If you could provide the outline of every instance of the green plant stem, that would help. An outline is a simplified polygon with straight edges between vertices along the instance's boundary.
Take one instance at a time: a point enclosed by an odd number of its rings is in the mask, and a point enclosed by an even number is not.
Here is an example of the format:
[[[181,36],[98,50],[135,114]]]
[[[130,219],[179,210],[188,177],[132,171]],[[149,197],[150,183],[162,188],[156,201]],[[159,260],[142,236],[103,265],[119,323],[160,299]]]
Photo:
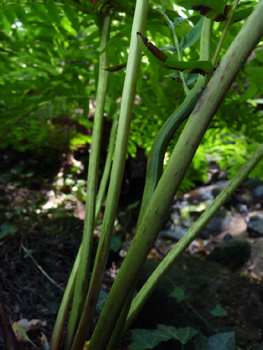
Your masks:
[[[100,149],[103,124],[103,117],[106,94],[108,76],[108,72],[104,69],[107,67],[107,51],[104,49],[108,40],[110,31],[111,18],[110,14],[106,14],[103,20],[100,43],[100,51],[103,51],[99,60],[99,74],[96,98],[96,106],[95,113],[90,156],[88,172],[87,185],[86,207],[83,237],[82,242],[82,248],[80,251],[80,263],[81,267],[78,271],[76,278],[73,302],[68,326],[64,349],[70,349],[78,324],[84,304],[88,287],[91,255],[93,240],[93,234],[95,218],[95,212],[97,188],[98,176],[98,171],[100,156]]]
[[[220,52],[226,35],[228,30],[232,23],[232,19],[235,12],[237,8],[239,1],[240,0],[235,0],[230,13],[226,22],[226,24],[223,31],[219,41],[216,48],[214,55],[212,59],[212,64],[214,68],[216,66],[218,57]]]
[[[63,332],[65,324],[73,294],[74,289],[74,285],[79,264],[80,256],[80,251],[81,247],[80,245],[79,251],[75,260],[74,265],[69,278],[59,309],[55,324],[53,330],[52,336],[50,344],[50,350],[59,350],[61,347],[62,340],[63,336]]]
[[[158,266],[149,278],[133,300],[126,324],[125,331],[130,327],[146,301],[162,278],[172,266],[177,259],[185,250],[212,218],[215,214],[231,195],[241,184],[246,179],[249,174],[263,158],[263,143],[254,154],[250,160],[246,163],[238,173],[221,192],[201,216],[197,220],[193,226],[188,231],[171,250]]]
[[[102,178],[100,184],[96,203],[95,222],[97,219],[102,206],[106,191],[106,189],[108,184],[112,162],[114,152],[116,136],[117,128],[118,124],[118,120],[117,115],[114,119],[111,130],[109,144],[107,152],[107,155],[105,164]]]
[[[180,106],[166,122],[157,135],[154,141],[150,154],[151,158],[151,162],[148,162],[146,181],[144,195],[145,204],[141,206],[140,217],[142,217],[142,212],[146,207],[154,191],[161,176],[163,168],[163,160],[166,149],[171,137],[175,130],[187,116],[189,116],[202,92],[206,82],[204,76],[199,76],[198,80],[195,86],[186,97],[184,101]],[[117,323],[112,333],[110,341],[107,346],[108,350],[113,350],[117,345],[121,337],[132,298],[133,294],[133,290],[127,299]],[[205,17],[202,28],[202,32],[200,42],[200,56],[205,60],[210,60],[211,50],[211,37],[212,21]],[[139,218],[138,223],[139,224]]]
[[[115,350],[120,342],[122,338],[123,330],[125,326],[126,320],[130,307],[134,295],[135,289],[134,287],[130,292],[130,293],[121,312],[120,316],[112,333],[108,344],[107,345],[107,350]]]
[[[169,28],[172,33],[172,35],[175,47],[176,47],[178,59],[180,61],[182,61],[182,58],[179,43],[178,38],[176,34],[175,28],[173,23],[167,15],[168,14],[164,14],[164,16],[165,20],[168,25]],[[187,95],[189,91],[188,87],[185,80],[184,73],[180,71],[179,70],[179,75],[182,81],[185,94]]]
[[[104,217],[101,232],[99,244],[96,255],[94,267],[91,278],[90,285],[83,312],[79,326],[73,343],[72,350],[79,350],[84,343],[93,315],[100,288],[102,276],[104,271],[109,249],[112,232],[116,215],[118,202],[121,186],[125,163],[129,131],[135,94],[137,79],[140,64],[141,54],[140,46],[136,33],[144,31],[147,14],[148,0],[138,0],[136,4],[134,17],[131,36],[131,41],[124,85],[121,104],[119,123],[117,133],[116,144],[108,193]],[[107,338],[103,336],[103,332],[97,335],[96,328],[88,348],[98,350],[102,349],[105,350],[105,346],[108,342],[110,335],[107,334]]]
[[[263,1],[261,1],[250,16],[241,30],[230,46],[220,65],[215,72],[195,108],[182,133],[171,156],[167,166],[160,180],[142,220],[131,246],[123,262],[120,270],[110,292],[103,309],[91,340],[91,346],[90,350],[104,350],[127,298],[140,272],[142,266],[145,261],[154,241],[164,222],[171,203],[178,188],[189,166],[197,148],[212,118],[237,74],[252,51],[261,38],[263,31]]]
[[[139,226],[142,218],[161,176],[163,172],[163,161],[166,150],[171,138],[179,127],[189,116],[193,110],[205,87],[208,80],[204,77],[200,75],[194,87],[186,96],[184,100],[181,104],[165,122],[155,138],[148,158],[147,166],[146,181],[144,189],[142,202],[137,226]],[[204,18],[200,41],[200,60],[205,60],[209,61],[211,58],[211,38],[212,22],[209,18]]]

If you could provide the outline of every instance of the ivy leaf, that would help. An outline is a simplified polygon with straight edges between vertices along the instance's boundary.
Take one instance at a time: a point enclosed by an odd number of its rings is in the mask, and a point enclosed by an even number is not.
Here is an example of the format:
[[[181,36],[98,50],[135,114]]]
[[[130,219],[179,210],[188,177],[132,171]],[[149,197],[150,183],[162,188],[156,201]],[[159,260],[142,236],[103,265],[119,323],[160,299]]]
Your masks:
[[[4,222],[0,227],[1,228],[0,235],[0,239],[2,239],[8,236],[10,236],[17,232],[18,229],[17,226],[8,222]]]
[[[208,340],[208,350],[235,350],[235,333],[233,332],[230,332],[226,333],[222,333],[211,336]]]
[[[100,290],[99,295],[98,301],[96,307],[97,310],[101,311],[103,308],[105,303],[108,296],[108,293],[106,291],[102,290]]]
[[[164,54],[162,51],[150,42],[149,43],[148,39],[138,32],[138,34],[141,40],[139,41],[143,52],[145,53],[151,63],[153,63],[167,69],[185,71],[191,74],[194,73],[199,73],[205,75],[212,67],[211,62],[205,61],[198,61],[188,62],[180,61],[176,60],[173,56]]]
[[[228,312],[220,305],[222,304],[217,304],[214,309],[211,310],[210,313],[215,316],[222,317],[226,316]]]
[[[122,241],[121,235],[116,235],[111,238],[110,249],[111,250],[115,252],[117,252],[121,249],[123,244]]]
[[[141,350],[152,349],[157,346],[160,342],[168,340],[166,336],[165,336],[161,330],[157,329],[152,330],[142,329],[134,329],[132,330],[131,331],[132,342],[130,345],[130,349],[133,350]]]
[[[178,340],[183,344],[185,344],[197,334],[198,332],[196,329],[188,327],[186,328],[177,328],[170,326],[162,325],[158,325],[158,329],[160,329],[161,330],[163,334],[167,336],[167,340],[170,339],[174,339]]]
[[[184,301],[186,299],[185,295],[185,291],[184,288],[180,287],[175,287],[173,291],[169,294],[170,297],[174,297],[177,301],[178,302]]]

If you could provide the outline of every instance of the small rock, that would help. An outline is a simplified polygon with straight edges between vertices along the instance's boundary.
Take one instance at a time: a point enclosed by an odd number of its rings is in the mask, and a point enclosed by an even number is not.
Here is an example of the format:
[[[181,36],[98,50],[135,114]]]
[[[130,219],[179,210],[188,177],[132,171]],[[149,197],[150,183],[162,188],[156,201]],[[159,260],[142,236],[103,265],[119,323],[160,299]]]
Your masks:
[[[251,253],[251,246],[248,241],[239,239],[240,240],[229,240],[224,242],[217,245],[208,257],[209,260],[215,261],[222,264],[226,266],[233,271],[237,270],[241,266],[248,261]]]
[[[247,227],[249,234],[252,237],[262,237],[263,235],[263,218],[262,216],[254,215],[256,216],[252,216],[249,221]]]
[[[213,218],[211,220],[204,228],[200,233],[200,237],[206,239],[210,237],[211,236],[216,236],[220,234],[222,232],[227,230],[232,217],[231,213],[227,210],[221,209],[221,210],[217,212]]]

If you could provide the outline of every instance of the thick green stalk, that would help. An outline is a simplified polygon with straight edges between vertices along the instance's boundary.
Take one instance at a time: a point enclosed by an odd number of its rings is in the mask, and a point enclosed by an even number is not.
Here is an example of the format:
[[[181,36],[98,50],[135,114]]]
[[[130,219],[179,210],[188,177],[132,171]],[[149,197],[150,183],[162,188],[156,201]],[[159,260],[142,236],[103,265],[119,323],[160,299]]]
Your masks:
[[[110,136],[109,145],[108,147],[106,160],[104,168],[103,175],[101,180],[99,189],[97,197],[96,206],[95,220],[97,220],[100,211],[102,206],[106,191],[106,189],[108,184],[113,157],[115,145],[116,135],[118,123],[118,118],[115,116],[112,126]]]
[[[152,292],[163,277],[176,260],[185,250],[189,245],[197,236],[204,227],[212,218],[220,208],[237,188],[238,188],[251,172],[263,158],[263,143],[251,158],[225,188],[216,198],[213,202],[197,220],[193,226],[189,230],[172,249],[162,261],[155,270],[133,300],[128,316],[125,328],[125,330],[128,330]]]
[[[148,0],[137,0],[136,5],[131,36],[131,42],[129,51],[129,55],[122,97],[118,129],[117,134],[115,151],[105,211],[101,232],[99,244],[97,251],[88,294],[85,304],[81,320],[73,343],[72,350],[79,350],[84,343],[93,315],[100,288],[102,276],[104,271],[109,249],[112,232],[116,215],[118,202],[126,158],[127,145],[135,93],[138,74],[140,64],[141,54],[140,46],[137,36],[137,32],[143,32],[145,25],[147,14]],[[98,336],[92,337],[89,349],[105,350],[104,345],[108,343],[108,339],[103,337],[103,332]]]
[[[148,158],[147,167],[146,180],[140,212],[137,226],[139,226],[145,210],[146,209],[163,172],[163,161],[166,150],[171,138],[182,123],[189,117],[202,93],[207,83],[207,79],[200,75],[194,87],[186,96],[184,100],[181,104],[165,122],[155,138]],[[212,22],[209,18],[204,18],[200,42],[200,60],[205,60],[209,61],[211,58],[211,38]]]
[[[117,321],[114,329],[112,333],[109,341],[106,347],[107,350],[116,350],[121,341],[122,340],[123,330],[125,328],[126,320],[135,291],[135,286],[130,292],[125,304]]]
[[[65,349],[70,349],[78,324],[84,304],[88,287],[90,263],[93,240],[93,236],[95,213],[99,163],[100,157],[100,149],[103,124],[103,117],[106,94],[108,76],[108,72],[104,69],[107,67],[107,53],[104,49],[108,40],[110,31],[111,16],[108,14],[104,16],[101,32],[100,51],[103,51],[102,53],[99,60],[99,74],[96,101],[96,106],[94,120],[94,125],[92,137],[91,149],[88,172],[87,186],[86,207],[83,237],[82,242],[82,247],[80,251],[80,263],[81,267],[78,271],[76,278],[73,302],[65,342]]]
[[[183,131],[172,154],[168,164],[160,180],[143,218],[130,248],[125,258],[107,299],[92,337],[93,342],[90,350],[104,350],[127,298],[140,272],[142,266],[145,261],[154,241],[164,222],[171,203],[178,188],[190,164],[196,150],[212,118],[234,79],[253,49],[259,41],[263,33],[263,1],[261,1],[250,16],[241,30],[230,46],[220,65],[215,72],[194,110]],[[96,347],[97,343],[101,346]]]

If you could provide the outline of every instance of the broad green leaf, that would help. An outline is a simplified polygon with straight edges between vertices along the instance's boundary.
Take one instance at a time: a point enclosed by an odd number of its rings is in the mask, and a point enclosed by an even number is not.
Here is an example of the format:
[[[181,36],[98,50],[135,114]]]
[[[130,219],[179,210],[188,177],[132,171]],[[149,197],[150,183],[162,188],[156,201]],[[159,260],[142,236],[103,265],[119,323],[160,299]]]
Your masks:
[[[145,329],[132,329],[131,331],[131,335],[132,341],[130,345],[130,349],[133,350],[139,350],[154,349],[160,342],[169,340],[166,335],[164,335],[162,331],[158,329],[151,330]]]
[[[183,37],[179,45],[180,46],[180,50],[182,51],[186,48],[195,44],[195,43],[199,38],[201,33],[203,21],[203,18],[201,18],[197,24]]]
[[[0,227],[1,231],[0,232],[0,239],[2,239],[10,235],[12,235],[17,232],[18,229],[17,226],[8,222],[4,222]]]
[[[196,329],[188,327],[186,328],[177,328],[170,326],[162,325],[158,325],[158,329],[161,330],[164,336],[167,336],[167,340],[170,339],[174,339],[178,340],[183,344],[185,344],[197,334],[198,332]]]
[[[222,333],[211,336],[208,340],[208,350],[235,350],[235,334],[234,332],[231,332],[227,333]]]

